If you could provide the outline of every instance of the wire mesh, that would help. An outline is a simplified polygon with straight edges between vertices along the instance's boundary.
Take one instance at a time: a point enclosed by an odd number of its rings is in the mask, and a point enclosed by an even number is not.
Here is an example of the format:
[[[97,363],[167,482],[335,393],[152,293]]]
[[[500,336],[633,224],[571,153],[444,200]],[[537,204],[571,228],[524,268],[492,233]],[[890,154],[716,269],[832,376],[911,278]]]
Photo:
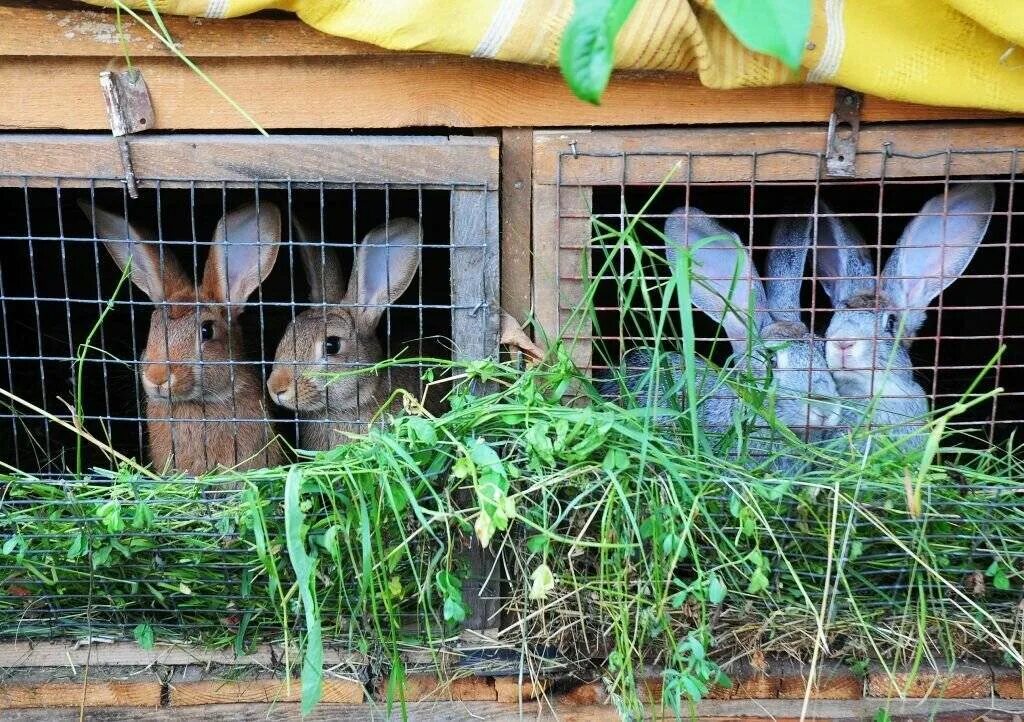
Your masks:
[[[389,183],[293,178],[246,183],[172,178],[142,180],[139,200],[130,200],[122,184],[102,178],[0,177],[0,388],[9,391],[0,402],[0,474],[5,492],[0,508],[11,536],[0,565],[0,637],[129,636],[140,619],[150,619],[165,635],[210,638],[270,618],[268,580],[251,569],[251,549],[238,540],[239,517],[249,513],[170,478],[155,480],[123,475],[129,459],[171,476],[223,468],[261,468],[295,456],[291,449],[318,450],[346,442],[348,432],[365,432],[381,408],[401,406],[400,388],[423,398],[421,375],[440,361],[462,358],[497,338],[493,249],[487,240],[497,223],[487,183]],[[53,543],[73,540],[66,563],[91,558],[88,589],[34,576],[33,570],[53,569]],[[97,500],[82,492],[107,479],[114,488],[132,478],[129,496]],[[42,512],[61,524],[62,532],[35,533],[19,522]],[[201,568],[195,582],[169,588],[163,571]],[[119,533],[134,528],[132,549],[119,547]],[[268,513],[280,522],[280,499],[271,499]],[[397,363],[366,374],[368,367],[396,358]],[[161,518],[161,532],[148,531],[153,514]],[[329,375],[364,372],[329,383]]]
[[[735,234],[753,271],[738,274],[694,251],[694,274],[728,298],[728,307],[767,333],[760,341],[778,341],[763,321],[795,320],[819,346],[800,369],[804,399],[815,394],[815,378],[836,372],[856,380],[837,389],[842,404],[941,410],[1001,387],[1003,392],[962,412],[951,424],[988,443],[1007,439],[1024,419],[1024,328],[1019,311],[1024,300],[1024,240],[1018,238],[1022,212],[1015,201],[1020,157],[1016,148],[957,149],[925,155],[900,154],[891,149],[865,154],[878,175],[840,181],[823,177],[820,154],[794,150],[745,151],[739,134],[734,152],[600,151],[600,136],[588,139],[587,151],[569,147],[558,156],[559,286],[576,289],[594,283],[594,316],[581,326],[567,321],[579,296],[569,293],[559,307],[562,336],[598,376],[661,336],[669,349],[680,340],[679,326],[658,332],[650,314],[638,314],[621,304],[621,278],[643,282],[649,306],[666,312],[670,323],[679,316],[678,299],[664,295],[673,257],[680,246],[692,250],[706,224],[697,217],[705,213],[722,233]],[[722,314],[709,313],[694,303],[693,316],[697,353],[719,365],[754,353],[750,329],[727,328]],[[836,228],[842,245],[860,248],[864,267],[848,270],[829,262]],[[800,229],[804,240],[788,244],[796,259],[768,268],[779,242],[772,235]],[[628,229],[653,255],[643,259],[608,240],[609,232]],[[896,257],[911,258],[907,245],[934,252],[933,266],[897,268]],[[765,307],[787,282],[800,298],[773,309]],[[873,292],[862,298],[831,298],[829,291],[844,284]],[[900,299],[896,289],[917,283],[944,289]],[[961,194],[993,189],[994,201],[961,202]],[[964,222],[982,229],[976,238],[960,230]],[[853,307],[864,311],[856,327],[850,324]],[[579,231],[591,214],[595,221],[587,235]],[[740,292],[729,298],[729,283],[735,283]],[[955,260],[958,255],[969,256],[962,269]],[[749,306],[752,292],[761,308]],[[665,228],[675,222],[675,236]]]

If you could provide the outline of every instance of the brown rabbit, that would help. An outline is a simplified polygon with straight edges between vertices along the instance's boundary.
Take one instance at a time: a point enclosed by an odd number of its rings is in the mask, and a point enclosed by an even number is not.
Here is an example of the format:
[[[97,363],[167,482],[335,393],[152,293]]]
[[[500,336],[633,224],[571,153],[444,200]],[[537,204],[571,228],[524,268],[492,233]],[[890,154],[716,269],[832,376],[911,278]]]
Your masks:
[[[241,361],[242,332],[237,320],[248,297],[268,275],[276,260],[281,232],[280,211],[272,204],[248,205],[229,213],[219,221],[198,290],[184,273],[169,249],[146,240],[146,235],[130,225],[125,218],[80,201],[80,207],[93,222],[96,232],[122,271],[131,260],[131,279],[155,304],[146,348],[141,360],[141,381],[145,391],[150,463],[160,472],[175,471],[197,476],[221,468],[253,469],[280,464],[281,452],[267,417],[261,380],[253,365]]]
[[[338,432],[356,427],[362,431],[397,387],[419,396],[420,374],[415,367],[392,367],[379,373],[362,373],[332,380],[322,374],[348,372],[380,362],[385,358],[375,330],[386,308],[408,288],[419,266],[419,253],[422,230],[414,219],[398,218],[369,232],[356,252],[355,267],[346,292],[342,294],[342,274],[337,254],[327,245],[308,244],[301,228],[296,227],[302,257],[311,289],[310,302],[324,305],[307,308],[292,321],[279,343],[268,387],[272,399],[279,405],[298,412],[301,419],[300,446],[308,450],[325,450],[346,442],[346,436]],[[398,397],[392,403],[393,410],[402,403]]]

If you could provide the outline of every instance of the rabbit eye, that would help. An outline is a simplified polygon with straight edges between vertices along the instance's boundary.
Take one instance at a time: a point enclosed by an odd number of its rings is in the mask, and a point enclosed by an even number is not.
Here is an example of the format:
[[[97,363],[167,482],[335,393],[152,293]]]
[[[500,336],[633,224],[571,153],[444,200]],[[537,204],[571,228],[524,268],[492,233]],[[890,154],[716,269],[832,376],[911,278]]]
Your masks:
[[[201,327],[201,340],[206,341],[213,339],[215,334],[215,326],[213,320],[207,320],[202,322]]]
[[[339,336],[330,336],[325,339],[324,350],[326,355],[336,355],[340,350],[341,341]]]
[[[896,319],[894,315],[888,315],[886,322],[886,333],[891,336],[895,335],[896,329]]]

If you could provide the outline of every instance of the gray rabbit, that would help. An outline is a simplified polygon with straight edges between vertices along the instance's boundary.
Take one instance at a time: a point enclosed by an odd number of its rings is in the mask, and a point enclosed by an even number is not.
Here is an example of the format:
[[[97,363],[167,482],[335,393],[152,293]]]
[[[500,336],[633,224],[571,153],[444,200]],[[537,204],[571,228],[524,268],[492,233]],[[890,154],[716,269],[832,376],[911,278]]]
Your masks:
[[[695,277],[690,287],[694,305],[720,324],[733,347],[734,366],[771,390],[767,412],[802,439],[817,440],[837,425],[840,419],[836,387],[826,364],[820,341],[813,338],[800,314],[800,292],[808,244],[806,226],[809,221],[785,221],[776,226],[766,267],[771,280],[763,284],[738,236],[696,208],[674,210],[665,225],[667,260],[676,268],[681,248],[692,253]],[[699,422],[706,431],[723,432],[733,427],[738,414],[746,414],[750,406],[719,373],[698,358],[696,371]],[[625,354],[625,390],[641,405],[648,404],[654,350],[640,347]],[[662,352],[653,408],[668,406],[667,396],[683,394],[681,355]],[[769,421],[759,415],[754,421],[755,427],[766,429]],[[664,424],[668,417],[664,412],[656,412],[656,422]],[[604,385],[605,396],[621,391]]]
[[[851,222],[834,217],[824,204],[819,205],[821,217],[816,238],[816,274],[836,309],[825,334],[825,355],[844,407],[842,427],[891,427],[907,449],[921,446],[925,438],[919,432],[929,411],[928,397],[915,379],[908,347],[926,319],[928,304],[963,273],[987,231],[996,198],[992,183],[958,185],[928,201],[917,216],[911,220],[878,278],[864,242]]]

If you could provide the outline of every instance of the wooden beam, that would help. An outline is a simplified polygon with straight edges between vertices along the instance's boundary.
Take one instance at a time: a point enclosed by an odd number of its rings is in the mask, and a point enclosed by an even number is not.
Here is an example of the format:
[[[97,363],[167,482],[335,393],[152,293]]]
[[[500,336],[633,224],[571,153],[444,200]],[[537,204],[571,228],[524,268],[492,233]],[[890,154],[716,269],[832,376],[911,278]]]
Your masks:
[[[57,3],[35,3],[31,5],[0,6],[0,56],[75,57],[112,57],[124,54],[123,39],[132,58],[173,57],[172,53],[151,33],[126,14],[122,15],[122,33],[118,30],[115,12]],[[308,56],[382,55],[392,52],[378,46],[325,34],[291,16],[267,17],[263,15],[221,20],[167,16],[163,17],[165,25],[183,53],[193,59],[212,57],[285,57]],[[151,15],[143,11],[140,15],[152,26]]]
[[[397,54],[386,56],[200,58],[199,64],[223,90],[268,129],[446,127],[529,127],[826,122],[833,104],[832,88],[804,86],[721,91],[705,88],[693,77],[668,73],[616,73],[600,107],[573,99],[557,70],[453,56]],[[108,129],[97,73],[109,66],[113,51],[104,57],[5,57],[0,64],[0,128],[45,129]],[[153,99],[158,129],[244,129],[252,127],[220,96],[177,59],[156,57],[139,59]],[[1003,117],[996,113],[909,105],[868,97],[862,116],[864,122]]]
[[[307,718],[300,716],[299,705],[295,703],[272,704],[222,704],[193,707],[170,707],[153,710],[127,709],[92,709],[86,717],[94,722],[182,722],[200,719],[206,722],[238,722],[257,719],[272,722],[344,722],[388,717],[383,705],[318,705]],[[967,722],[984,718],[1007,720],[1020,713],[1019,702],[997,700],[895,700],[818,701],[812,700],[806,712],[806,719],[858,722],[874,718],[878,709],[885,707],[893,719],[928,719],[940,722]],[[556,705],[553,710],[546,703],[524,701],[523,705],[486,702],[433,702],[411,703],[407,705],[408,718],[425,722],[448,722],[459,719],[479,719],[491,722],[520,721],[524,718],[565,722],[613,722],[621,718],[613,705]],[[760,700],[756,701],[703,701],[696,706],[695,714],[701,720],[798,720],[804,718],[802,700]],[[77,710],[38,709],[5,712],[4,722],[79,722]],[[650,709],[650,720],[673,719],[671,711],[660,708]]]
[[[234,665],[272,668],[279,665],[284,651],[279,647],[272,650],[269,645],[261,645],[251,653],[238,657],[230,650],[216,650],[190,645],[159,644],[148,650],[133,642],[95,643],[91,645],[79,645],[69,642],[9,642],[0,644],[0,669],[79,667],[137,667],[185,665]],[[366,663],[365,655],[327,646],[325,650],[325,666],[329,667],[362,665]],[[292,650],[293,659],[300,659],[299,651]]]
[[[169,685],[169,704],[174,707],[185,706],[230,704],[251,702],[266,703],[299,702],[301,698],[301,683],[299,679],[290,680],[290,685],[286,680],[272,679],[254,680],[212,680],[179,682],[171,681]],[[356,681],[327,678],[323,682],[321,701],[327,704],[361,704],[365,698],[364,686]]]
[[[501,166],[501,307],[522,323],[531,311],[531,240],[533,133],[531,129],[510,128],[502,131],[500,152]]]
[[[315,182],[319,180],[346,182],[353,180],[368,184],[431,184],[443,187],[463,184],[496,192],[498,185],[498,145],[496,139],[485,137],[403,136],[372,137],[360,136],[204,136],[145,134],[131,138],[131,156],[136,175],[141,181],[162,179],[164,186],[175,184],[237,182]],[[29,184],[58,177],[72,185],[71,179],[111,179],[120,182],[123,172],[115,140],[107,135],[72,136],[11,134],[0,136],[0,177],[0,184],[20,185],[22,176],[30,176]]]
[[[0,710],[6,710],[2,716],[6,720],[11,718],[7,710],[34,708],[119,707],[141,707],[158,708],[161,702],[162,686],[159,681],[123,681],[101,680],[87,682],[31,682],[25,683],[13,682],[0,685]]]
[[[825,125],[814,128],[803,127],[622,130],[537,131],[534,165],[534,185],[560,184],[564,187],[629,184],[659,184],[669,176],[676,183],[694,182],[805,181],[819,177],[819,157],[824,151]],[[897,177],[910,177],[1024,172],[1024,154],[1012,152],[1024,144],[1024,130],[1019,123],[861,126],[855,174],[860,178]],[[959,154],[949,150],[977,151]]]

